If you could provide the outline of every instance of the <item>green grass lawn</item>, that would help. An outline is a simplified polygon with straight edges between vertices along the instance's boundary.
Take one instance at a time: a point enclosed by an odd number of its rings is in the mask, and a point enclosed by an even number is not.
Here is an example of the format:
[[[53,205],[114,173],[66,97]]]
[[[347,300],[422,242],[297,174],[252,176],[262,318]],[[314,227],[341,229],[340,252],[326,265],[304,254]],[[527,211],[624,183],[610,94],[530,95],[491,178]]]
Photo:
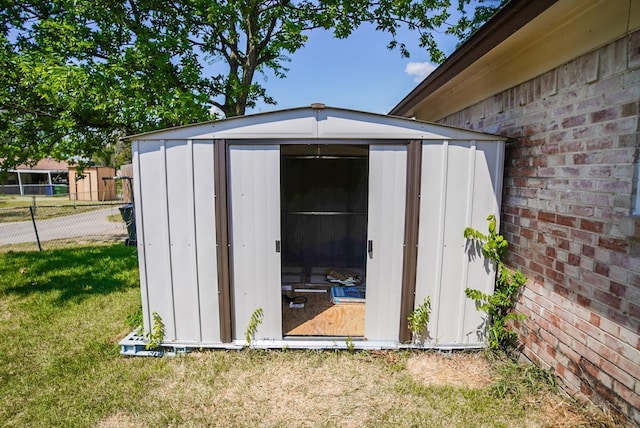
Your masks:
[[[149,358],[126,358],[119,355],[118,340],[132,329],[124,321],[140,307],[140,301],[135,248],[117,244],[45,251],[0,254],[0,420],[3,426],[399,426],[460,426],[471,427],[590,426],[594,423],[612,424],[611,419],[591,408],[582,407],[557,393],[545,372],[500,360],[488,364],[477,355],[462,354],[452,358],[424,352],[381,352],[225,351],[195,352],[181,357]],[[452,366],[451,374],[471,369],[469,377],[482,379],[479,385],[442,383],[429,383],[424,371],[435,363]]]
[[[84,200],[74,201],[70,199],[68,195],[61,195],[59,196],[35,196],[36,206],[49,206],[88,205],[107,204],[107,205],[116,203],[119,201],[104,201],[106,202]],[[0,208],[27,207],[33,205],[33,196],[7,195],[0,195]]]
[[[60,196],[46,197],[44,196],[36,197],[36,211],[35,209],[36,220],[40,220],[71,215],[99,209],[115,205],[120,206],[122,203],[118,201],[107,201],[103,202],[95,201],[72,201],[66,196]],[[31,221],[31,217],[29,207],[33,205],[33,199],[29,196],[14,196],[0,195],[0,223],[26,221]],[[123,220],[117,213],[110,217],[110,221],[118,222]]]

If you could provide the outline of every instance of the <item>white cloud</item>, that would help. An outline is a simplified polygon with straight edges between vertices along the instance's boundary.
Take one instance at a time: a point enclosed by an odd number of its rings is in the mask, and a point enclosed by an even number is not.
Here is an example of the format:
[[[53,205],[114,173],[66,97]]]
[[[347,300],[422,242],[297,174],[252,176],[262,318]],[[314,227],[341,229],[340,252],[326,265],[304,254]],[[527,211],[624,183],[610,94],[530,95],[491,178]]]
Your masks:
[[[418,83],[420,82],[434,70],[437,67],[427,62],[410,62],[405,66],[405,71],[408,75],[415,76],[414,81]]]
[[[225,117],[225,115],[223,111],[219,108],[215,106],[211,106],[209,110],[210,115],[213,116],[215,115],[215,118],[218,119],[224,119]]]

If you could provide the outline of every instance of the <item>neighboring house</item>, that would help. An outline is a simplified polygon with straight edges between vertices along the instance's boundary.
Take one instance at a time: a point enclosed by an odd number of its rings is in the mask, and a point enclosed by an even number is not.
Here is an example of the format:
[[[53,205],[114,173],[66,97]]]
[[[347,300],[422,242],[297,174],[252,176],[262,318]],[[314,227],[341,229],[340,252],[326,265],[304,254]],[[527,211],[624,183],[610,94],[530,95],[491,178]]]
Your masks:
[[[393,114],[512,137],[506,151],[501,230],[510,243],[508,266],[521,270],[530,278],[517,307],[527,318],[519,327],[525,355],[537,363],[554,370],[569,391],[610,407],[633,424],[640,424],[640,199],[638,195],[639,156],[640,48],[640,0],[585,1],[581,0],[538,1],[512,0],[392,110]]]
[[[76,167],[64,162],[45,157],[32,166],[24,165],[19,165],[15,168],[8,171],[0,185],[0,194],[13,195],[69,195],[70,199],[75,200],[100,201],[113,200],[117,199],[116,183],[113,179],[116,173],[115,167],[85,167],[80,178],[76,176]]]
[[[54,159],[46,158],[39,161],[34,166],[23,165],[19,165],[15,168],[8,171],[0,184],[0,194],[17,195],[43,195],[64,194],[68,193],[68,173],[69,167],[67,163],[53,160]]]

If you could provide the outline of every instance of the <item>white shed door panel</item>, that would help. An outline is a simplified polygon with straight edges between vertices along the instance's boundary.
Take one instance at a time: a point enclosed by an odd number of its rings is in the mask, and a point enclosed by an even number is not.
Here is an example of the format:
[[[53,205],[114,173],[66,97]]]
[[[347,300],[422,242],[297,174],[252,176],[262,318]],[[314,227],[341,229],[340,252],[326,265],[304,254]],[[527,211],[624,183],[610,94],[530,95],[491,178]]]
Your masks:
[[[369,156],[369,181],[368,226],[367,237],[373,250],[367,254],[367,267],[366,276],[367,282],[365,324],[365,335],[368,340],[397,341],[399,336],[400,314],[406,198],[407,162],[407,146],[377,146],[371,145]]]
[[[265,315],[262,324],[258,327],[255,339],[282,339],[281,312],[281,260],[280,253],[276,251],[276,241],[280,241],[280,151],[278,145],[229,145],[229,179],[231,214],[231,233],[233,328],[233,338],[242,341],[252,312],[261,307]]]

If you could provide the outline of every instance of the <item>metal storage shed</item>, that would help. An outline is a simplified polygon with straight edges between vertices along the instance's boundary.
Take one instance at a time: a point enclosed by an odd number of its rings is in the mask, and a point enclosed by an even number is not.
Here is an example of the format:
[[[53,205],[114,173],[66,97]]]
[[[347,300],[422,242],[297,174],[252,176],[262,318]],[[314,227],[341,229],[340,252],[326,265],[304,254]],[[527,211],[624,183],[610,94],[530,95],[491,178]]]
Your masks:
[[[85,167],[80,178],[76,176],[75,167],[70,168],[69,175],[69,199],[76,201],[109,201],[117,199],[117,191],[115,181],[109,180],[116,175],[116,169],[112,167],[102,166],[96,166],[92,167]]]
[[[469,256],[462,231],[469,225],[485,231],[487,214],[499,215],[504,146],[502,137],[390,116],[313,105],[306,107],[226,119],[132,136],[136,214],[140,273],[145,331],[151,329],[153,312],[160,316],[165,327],[163,345],[177,347],[235,347],[245,345],[245,333],[252,313],[260,307],[265,315],[255,334],[255,347],[339,347],[352,340],[355,348],[397,348],[411,342],[406,316],[429,295],[433,311],[428,328],[430,340],[425,346],[447,348],[482,347],[483,318],[463,292],[467,286],[491,292],[495,274],[483,260]],[[343,279],[341,272],[360,282],[342,291],[361,291],[352,304],[330,299],[340,284],[328,283],[325,274],[335,281]]]

